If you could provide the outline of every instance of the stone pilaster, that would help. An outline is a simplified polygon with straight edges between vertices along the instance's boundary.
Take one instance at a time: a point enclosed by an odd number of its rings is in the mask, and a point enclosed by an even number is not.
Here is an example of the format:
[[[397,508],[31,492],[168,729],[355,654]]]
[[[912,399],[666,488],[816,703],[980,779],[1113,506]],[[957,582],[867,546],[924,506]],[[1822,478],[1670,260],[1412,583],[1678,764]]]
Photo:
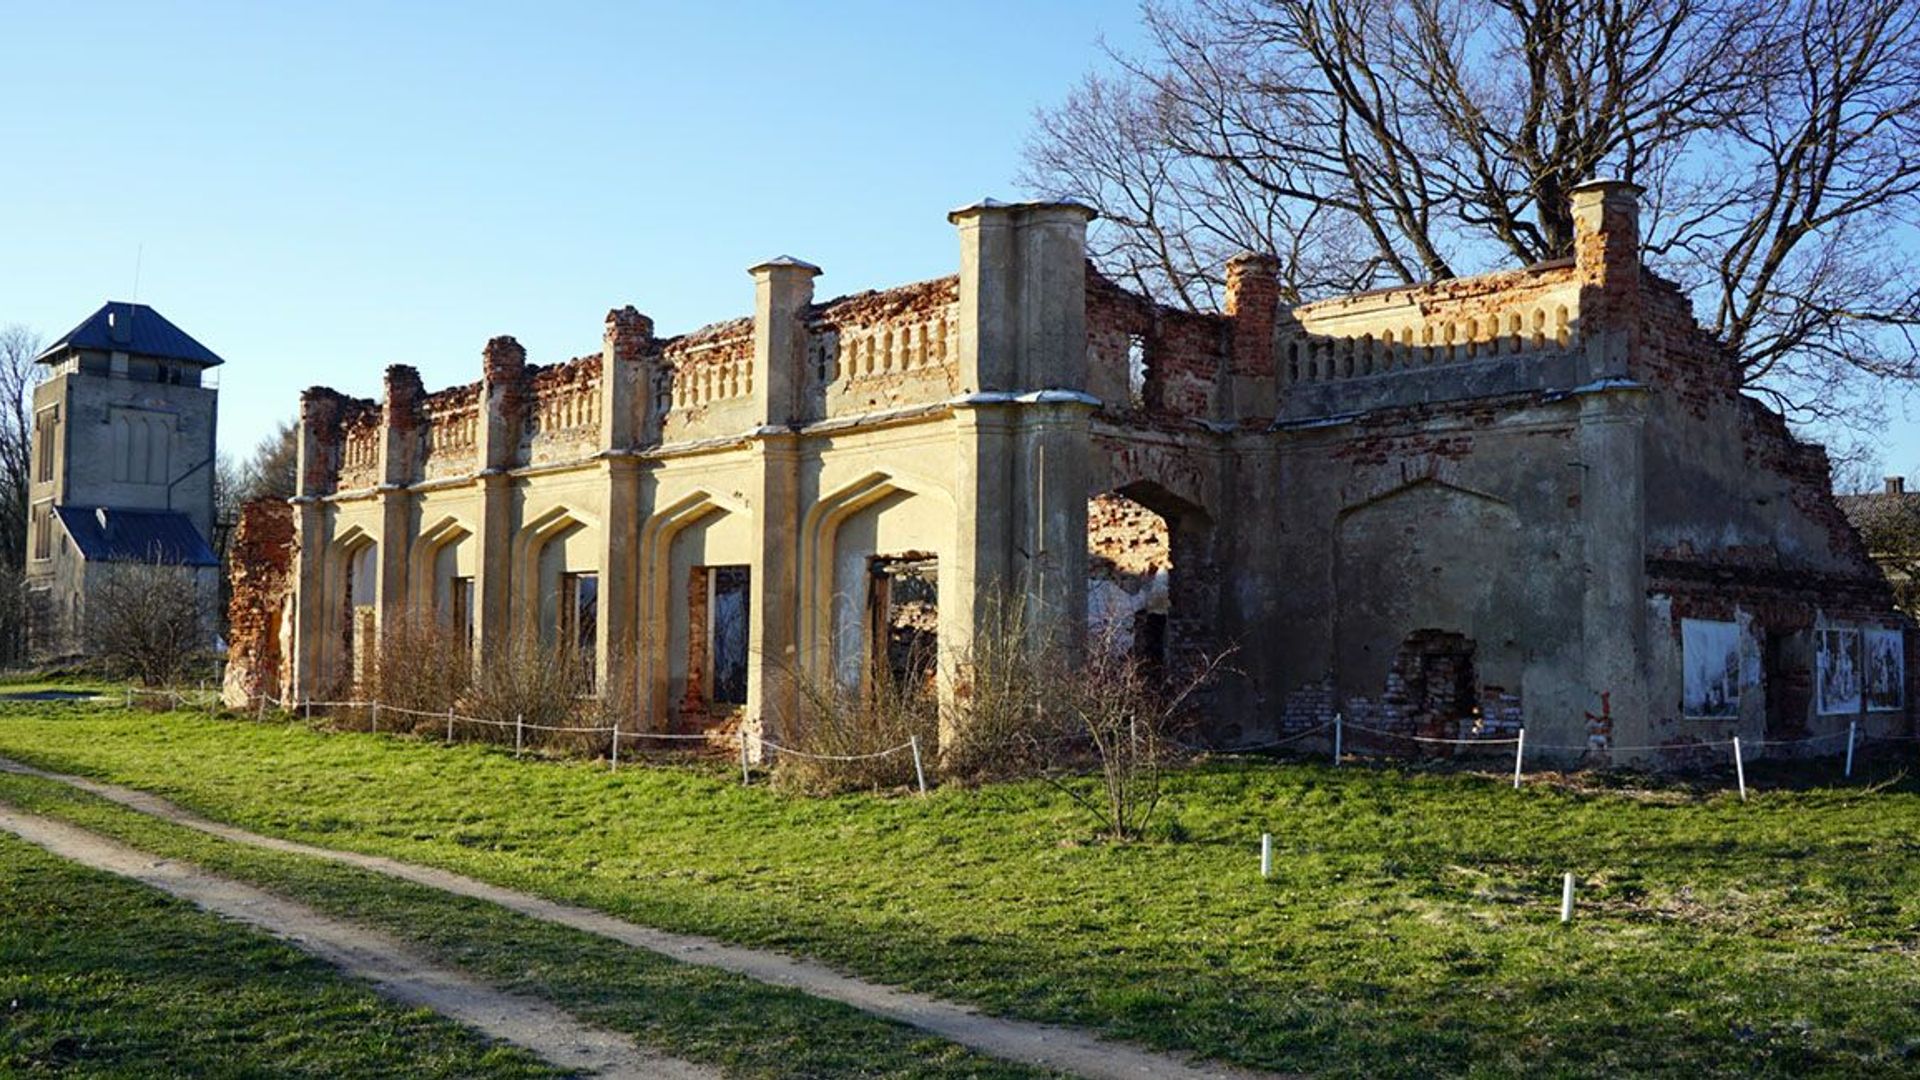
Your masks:
[[[630,306],[608,312],[603,336],[600,445],[607,492],[606,525],[601,530],[602,601],[599,606],[597,671],[601,672],[602,695],[621,708],[639,701],[638,641],[640,496],[641,470],[631,451],[641,440],[649,404],[651,381],[648,360],[657,350],[652,321]]]
[[[961,243],[957,337],[962,403],[954,425],[960,469],[952,565],[942,571],[941,652],[950,658],[970,655],[976,634],[994,632],[990,622],[1017,614],[1036,644],[1046,635],[1076,648],[1084,638],[1086,597],[1086,505],[1090,415],[1097,402],[1087,393],[1085,231],[1093,211],[1072,203],[1004,204],[986,201],[950,213]],[[963,691],[967,672],[943,670],[943,695],[950,701]]]
[[[796,676],[800,585],[795,538],[799,533],[799,460],[797,438],[786,430],[800,414],[805,385],[806,316],[813,297],[813,281],[821,269],[803,261],[783,256],[750,268],[755,285],[753,360],[753,393],[763,432],[756,444],[752,510],[757,537],[750,573],[747,727],[750,754],[759,757],[759,737],[779,738],[796,709]]]
[[[478,434],[478,459],[481,464],[482,506],[476,565],[475,658],[483,662],[488,652],[506,647],[512,632],[512,541],[514,526],[510,472],[517,465],[528,393],[524,349],[513,337],[496,337],[488,342],[484,351]]]

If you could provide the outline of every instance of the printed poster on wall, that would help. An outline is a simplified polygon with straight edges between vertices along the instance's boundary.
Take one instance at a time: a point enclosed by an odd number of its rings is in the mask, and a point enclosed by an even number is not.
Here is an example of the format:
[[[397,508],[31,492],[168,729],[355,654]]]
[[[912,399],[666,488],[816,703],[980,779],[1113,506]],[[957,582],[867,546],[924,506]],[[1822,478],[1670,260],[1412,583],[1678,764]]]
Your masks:
[[[1863,641],[1866,707],[1869,711],[1880,712],[1899,711],[1904,708],[1904,647],[1903,632],[1898,629],[1869,629],[1864,632]]]
[[[1829,629],[1819,631],[1817,651],[1817,671],[1818,711],[1822,714],[1846,714],[1859,712],[1861,708],[1863,683],[1860,658],[1860,632],[1855,629]]]
[[[1684,668],[1683,715],[1694,718],[1736,717],[1739,711],[1739,693],[1741,669],[1739,628],[1735,623],[1704,620],[1682,619],[1682,659]]]

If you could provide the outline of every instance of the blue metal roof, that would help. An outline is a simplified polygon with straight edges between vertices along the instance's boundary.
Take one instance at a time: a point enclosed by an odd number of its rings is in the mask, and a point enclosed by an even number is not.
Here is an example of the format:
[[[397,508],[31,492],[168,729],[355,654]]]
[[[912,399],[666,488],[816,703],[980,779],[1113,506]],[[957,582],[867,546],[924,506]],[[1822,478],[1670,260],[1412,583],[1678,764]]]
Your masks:
[[[140,510],[60,506],[54,509],[58,519],[85,559],[98,562],[140,562],[192,566],[218,566],[217,557],[185,513],[178,511]]]
[[[225,361],[147,305],[124,302],[109,302],[42,352],[36,359],[44,362],[69,349],[87,349],[185,361],[206,366],[216,366]]]

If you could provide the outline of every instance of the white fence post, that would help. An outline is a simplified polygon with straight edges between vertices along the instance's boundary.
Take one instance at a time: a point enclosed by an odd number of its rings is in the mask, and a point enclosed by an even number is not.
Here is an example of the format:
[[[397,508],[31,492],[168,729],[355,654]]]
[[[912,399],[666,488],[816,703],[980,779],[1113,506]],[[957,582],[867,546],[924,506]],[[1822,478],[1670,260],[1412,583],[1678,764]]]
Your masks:
[[[1334,729],[1332,762],[1334,766],[1338,766],[1341,762],[1343,747],[1343,718],[1341,713],[1336,712],[1334,723]]]
[[[1740,798],[1743,802],[1747,800],[1747,791],[1744,776],[1744,766],[1739,737],[1735,735],[1732,740],[1732,748],[1733,752]]]
[[[1844,774],[1848,779],[1852,776],[1855,751],[1857,721],[1850,721],[1847,742]]]
[[[523,714],[516,713],[515,724],[515,758],[521,757],[523,749],[524,727]]]
[[[1263,879],[1270,877],[1272,866],[1272,846],[1270,833],[1263,833],[1261,837],[1261,875]]]
[[[1575,885],[1574,876],[1570,871],[1563,875],[1563,887],[1560,920],[1563,924],[1570,922],[1573,910]]]
[[[910,734],[910,741],[919,793],[924,794],[928,791],[924,773],[920,745],[916,734]]]
[[[376,698],[371,705],[370,732],[377,733],[379,729],[380,711],[380,702]]]
[[[740,758],[743,786],[750,785],[750,772],[748,746],[744,731],[742,730],[739,737],[740,741]]]
[[[303,700],[304,719],[310,722],[312,718],[312,703],[310,695]]]
[[[454,708],[450,705],[447,710],[446,729],[446,744],[451,745],[454,740],[454,729],[455,715]]]
[[[1513,789],[1518,790],[1521,785],[1525,736],[1525,731],[1522,727],[1517,734],[1513,780]]]
[[[619,749],[621,729],[617,720],[612,727],[612,736],[610,760],[610,771],[617,771],[619,758]]]

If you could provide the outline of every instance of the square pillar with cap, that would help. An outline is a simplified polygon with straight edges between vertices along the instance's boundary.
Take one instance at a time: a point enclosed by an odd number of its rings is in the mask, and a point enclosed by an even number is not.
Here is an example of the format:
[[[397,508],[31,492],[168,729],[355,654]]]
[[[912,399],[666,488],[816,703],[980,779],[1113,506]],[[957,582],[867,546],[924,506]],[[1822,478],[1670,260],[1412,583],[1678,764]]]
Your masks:
[[[1090,416],[1100,402],[1087,392],[1085,234],[1094,211],[1069,201],[1011,204],[985,200],[950,213],[961,243],[957,334],[960,395],[956,402],[956,527],[951,572],[942,574],[954,597],[941,605],[942,652],[956,658],[971,654],[976,633],[993,632],[989,621],[1017,615],[1032,644],[1051,640],[1074,650],[1084,643],[1087,575],[1086,503],[1089,483]],[[962,694],[967,672],[942,670],[943,694],[949,701]],[[943,709],[942,742],[952,737],[955,712]]]
[[[755,284],[752,390],[759,427],[755,438],[752,488],[749,497],[757,536],[750,571],[748,618],[747,738],[749,754],[758,759],[760,737],[778,738],[797,707],[796,675],[798,630],[802,620],[796,538],[799,532],[799,446],[796,428],[806,387],[805,360],[807,325],[818,267],[786,255],[750,268]]]

